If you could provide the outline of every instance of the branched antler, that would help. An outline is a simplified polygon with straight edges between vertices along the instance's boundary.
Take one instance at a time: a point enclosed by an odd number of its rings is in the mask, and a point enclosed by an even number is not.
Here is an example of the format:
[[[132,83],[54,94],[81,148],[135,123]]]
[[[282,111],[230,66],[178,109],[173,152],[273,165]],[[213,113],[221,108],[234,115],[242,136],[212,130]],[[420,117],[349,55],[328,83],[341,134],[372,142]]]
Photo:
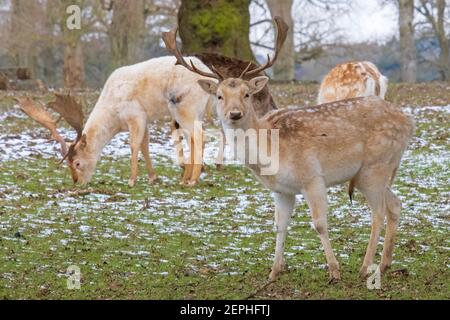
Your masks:
[[[267,62],[263,65],[251,70],[245,70],[241,76],[241,78],[245,76],[249,76],[257,74],[273,66],[273,65],[277,59],[279,53],[286,39],[289,27],[288,26],[281,17],[277,16],[274,19],[276,27],[277,32],[276,41],[275,53],[272,59],[268,54],[267,57]]]
[[[223,80],[223,76],[214,68],[212,68],[214,73],[206,72],[198,69],[190,59],[190,64],[185,60],[181,52],[177,46],[176,39],[177,32],[179,27],[174,27],[171,31],[167,32],[163,32],[163,40],[166,46],[167,50],[177,58],[177,64],[183,65],[185,67],[189,70],[200,75],[207,77],[216,79],[220,81]]]
[[[67,154],[67,146],[65,141],[62,136],[61,137],[57,131],[57,124],[58,120],[53,119],[53,118],[43,107],[36,104],[28,97],[14,98],[19,104],[20,107],[23,112],[46,128],[51,132],[51,137],[60,144],[61,148],[60,152],[63,157]]]
[[[61,164],[67,157],[70,150],[62,136],[57,132],[57,124],[60,119],[64,118],[70,126],[74,128],[78,134],[75,142],[72,146],[81,139],[82,135],[84,116],[81,105],[76,101],[74,97],[69,94],[55,94],[56,100],[49,103],[47,106],[57,112],[60,116],[60,118],[55,120],[42,106],[36,104],[28,97],[15,98],[19,104],[20,108],[30,117],[39,123],[50,131],[52,139],[58,142],[61,146],[61,153],[62,157]]]
[[[76,101],[74,97],[69,94],[61,94],[55,93],[56,100],[49,103],[48,102],[48,106],[55,111],[63,118],[64,118],[71,127],[74,128],[77,133],[77,137],[76,141],[78,141],[81,137],[83,129],[84,115],[82,110],[82,106]]]
[[[168,32],[163,32],[163,40],[166,46],[167,50],[177,58],[177,64],[182,65],[192,72],[221,81],[225,78],[214,66],[210,66],[213,73],[200,70],[196,67],[192,61],[189,63],[185,60],[177,46],[176,39],[178,28],[176,27]],[[277,33],[275,53],[272,59],[268,54],[267,62],[263,65],[259,66],[254,69],[250,70],[253,65],[250,61],[246,69],[240,74],[240,78],[252,76],[259,74],[263,71],[273,66],[286,39],[289,27],[288,26],[281,17],[276,16],[274,19]]]

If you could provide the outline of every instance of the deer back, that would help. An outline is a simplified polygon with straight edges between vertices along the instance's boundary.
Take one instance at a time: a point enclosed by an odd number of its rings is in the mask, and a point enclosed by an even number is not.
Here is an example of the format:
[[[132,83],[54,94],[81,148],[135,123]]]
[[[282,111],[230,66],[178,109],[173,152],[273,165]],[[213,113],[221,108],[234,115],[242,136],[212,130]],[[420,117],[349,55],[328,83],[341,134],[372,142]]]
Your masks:
[[[346,99],[373,95],[378,96],[384,99],[385,94],[387,89],[388,79],[380,73],[378,69],[373,63],[366,61],[356,62],[348,62],[340,64],[333,68],[324,78],[319,89],[318,102],[319,104]]]

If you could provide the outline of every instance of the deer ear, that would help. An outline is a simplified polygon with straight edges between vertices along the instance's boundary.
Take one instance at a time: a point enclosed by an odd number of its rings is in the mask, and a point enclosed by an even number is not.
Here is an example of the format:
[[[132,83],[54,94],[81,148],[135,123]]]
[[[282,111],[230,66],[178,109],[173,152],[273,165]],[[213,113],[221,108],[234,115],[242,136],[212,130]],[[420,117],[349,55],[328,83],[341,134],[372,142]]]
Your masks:
[[[252,79],[248,82],[252,94],[255,94],[262,90],[268,82],[269,78],[265,76],[260,76]]]
[[[212,80],[203,79],[199,79],[201,80],[198,80],[198,84],[200,85],[203,90],[210,94],[215,95],[217,91],[218,86],[216,82]]]

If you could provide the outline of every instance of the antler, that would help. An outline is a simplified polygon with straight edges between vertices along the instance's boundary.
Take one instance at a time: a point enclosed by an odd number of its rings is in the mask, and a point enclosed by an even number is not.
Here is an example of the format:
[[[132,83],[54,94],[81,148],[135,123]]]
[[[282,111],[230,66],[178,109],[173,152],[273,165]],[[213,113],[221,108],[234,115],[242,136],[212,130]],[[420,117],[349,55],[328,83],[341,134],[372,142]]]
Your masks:
[[[20,107],[23,112],[46,128],[51,132],[51,137],[61,145],[61,149],[60,151],[63,157],[67,154],[67,146],[65,140],[59,134],[57,131],[57,120],[54,120],[48,112],[42,107],[37,105],[28,97],[14,98],[19,104]]]
[[[241,75],[241,78],[245,76],[249,76],[257,74],[271,67],[277,59],[279,51],[280,51],[286,39],[289,27],[288,26],[281,17],[277,16],[274,19],[276,26],[277,33],[275,53],[272,59],[270,57],[268,53],[267,57],[267,61],[264,65],[260,66],[255,69],[249,71],[250,64],[244,71]]]
[[[183,65],[185,67],[189,70],[193,72],[201,75],[207,77],[216,79],[220,81],[224,79],[222,75],[213,67],[212,69],[214,73],[206,72],[198,69],[190,59],[190,64],[185,60],[181,53],[181,52],[177,46],[176,39],[176,35],[179,27],[174,27],[171,31],[167,32],[163,32],[163,40],[166,46],[167,50],[177,58],[177,64]]]
[[[74,97],[69,94],[66,95],[62,94],[55,93],[56,100],[49,103],[48,102],[48,106],[58,113],[61,117],[65,119],[69,125],[75,129],[77,133],[77,141],[81,138],[83,129],[84,115],[82,110],[82,106],[76,101]]]

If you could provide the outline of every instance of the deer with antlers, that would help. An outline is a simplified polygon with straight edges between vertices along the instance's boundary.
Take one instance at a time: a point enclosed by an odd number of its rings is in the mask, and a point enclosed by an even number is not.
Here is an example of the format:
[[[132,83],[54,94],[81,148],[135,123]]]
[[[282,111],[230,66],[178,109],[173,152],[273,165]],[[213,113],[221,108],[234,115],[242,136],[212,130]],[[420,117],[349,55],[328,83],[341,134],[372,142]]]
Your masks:
[[[394,242],[400,215],[401,203],[391,189],[403,154],[414,132],[414,121],[396,106],[377,97],[368,97],[349,99],[308,108],[284,109],[273,111],[258,119],[253,106],[251,97],[259,92],[266,85],[268,78],[264,76],[255,76],[272,65],[274,60],[269,57],[266,64],[255,68],[249,67],[241,77],[223,79],[217,74],[207,75],[215,80],[202,79],[197,81],[203,89],[217,99],[217,111],[225,130],[254,130],[267,133],[258,135],[255,145],[245,143],[246,155],[252,152],[257,152],[260,145],[268,145],[270,149],[278,151],[278,171],[274,174],[266,175],[263,170],[265,165],[259,161],[255,164],[249,162],[247,156],[242,159],[261,183],[273,192],[275,203],[276,243],[275,258],[269,278],[273,281],[282,270],[284,265],[284,246],[288,225],[294,209],[296,194],[303,194],[311,212],[313,223],[323,246],[328,267],[330,282],[340,280],[339,264],[333,252],[328,234],[327,211],[327,188],[348,181],[363,193],[372,211],[372,228],[369,242],[360,273],[364,278],[374,258],[381,230],[387,217],[387,224],[380,270],[385,271],[392,262]],[[180,63],[196,73],[196,67],[183,61],[181,55],[176,55]],[[278,135],[278,144],[271,141],[275,131]],[[248,78],[254,76],[250,80],[243,80],[244,75]]]
[[[388,85],[388,78],[382,75],[378,69],[373,63],[366,61],[359,62],[355,61],[340,64],[333,68],[324,78],[319,89],[318,100],[318,104],[340,100],[359,97],[372,96],[370,95],[378,96],[384,99]]]
[[[63,152],[72,174],[74,183],[86,183],[90,181],[104,146],[120,131],[129,131],[131,148],[131,174],[128,184],[133,187],[136,183],[138,167],[138,152],[142,151],[145,161],[150,184],[157,178],[149,153],[149,135],[147,131],[147,123],[167,114],[173,118],[171,124],[178,160],[184,171],[181,182],[187,185],[195,185],[199,178],[203,167],[203,134],[195,139],[195,123],[201,123],[206,109],[213,106],[214,100],[197,85],[197,80],[210,77],[211,69],[215,69],[222,78],[240,75],[249,63],[235,58],[230,58],[215,54],[207,53],[185,58],[191,63],[183,59],[186,65],[195,64],[195,74],[175,64],[179,59],[172,57],[161,57],[115,70],[108,79],[95,106],[84,127],[81,109],[73,98],[57,95],[55,102],[49,105],[72,125],[77,132],[77,138],[68,148],[63,138],[55,135],[57,122],[52,122],[52,128],[48,127],[51,117],[47,112],[44,122],[40,121],[45,111],[42,107],[31,107],[32,112],[28,114],[50,130],[55,138],[67,152]],[[261,116],[277,108],[266,84],[260,92],[252,97],[257,114]],[[163,36],[169,51],[181,57],[181,52],[176,49],[174,33],[168,33]],[[175,132],[180,129],[186,134],[190,151],[190,159],[185,161],[180,135]],[[223,148],[219,152],[218,160],[220,164],[223,156]],[[25,103],[18,103],[26,110]],[[27,104],[31,106],[32,102],[30,99]],[[77,119],[71,112],[78,114]],[[257,67],[254,63],[250,67]]]
[[[176,43],[177,28],[167,32],[163,32],[163,40],[169,52],[177,58],[177,64],[182,65],[188,69],[203,76],[216,79],[220,81],[226,78],[233,77],[241,77],[248,80],[256,75],[263,76],[264,70],[253,72],[246,72],[251,68],[256,70],[257,66],[255,63],[234,58],[227,57],[216,53],[203,53],[193,55],[197,58],[211,70],[207,72],[199,72],[191,60],[189,64],[184,58]],[[262,117],[269,112],[278,109],[270,91],[268,84],[265,84],[259,92],[251,96],[253,106],[258,117]],[[275,26],[277,31],[276,48],[276,53],[280,50],[286,40],[287,32],[287,24],[279,17],[275,17]],[[226,146],[222,143],[217,156],[216,164],[219,169],[223,161],[224,147]],[[182,148],[178,148],[178,158],[183,160],[183,152]],[[181,142],[180,137],[174,134],[176,146]],[[175,121],[171,124],[173,130],[177,129],[178,125]],[[277,54],[272,58],[272,64],[277,60]]]
[[[131,173],[128,184],[133,187],[137,181],[138,167],[138,154],[141,150],[146,163],[149,182],[153,183],[157,178],[149,152],[149,136],[147,128],[148,122],[170,115],[179,125],[193,137],[195,121],[201,122],[208,104],[211,99],[199,86],[196,82],[201,76],[193,73],[180,66],[175,65],[176,59],[172,57],[161,57],[115,70],[107,80],[98,100],[84,126],[80,107],[71,96],[57,95],[55,102],[48,105],[58,113],[77,131],[77,139],[68,147],[61,147],[67,149],[64,158],[69,165],[74,183],[88,183],[91,179],[97,163],[100,158],[103,147],[118,133],[122,131],[130,131],[131,161]],[[201,174],[202,160],[198,163],[192,164],[186,169],[182,178],[183,183],[191,185],[195,184]],[[44,122],[38,117],[43,117],[45,109],[36,107],[29,115],[48,128],[49,122]],[[209,70],[197,58],[189,57],[204,70]],[[65,145],[65,140],[59,137],[55,138],[61,145]],[[56,121],[51,126],[52,133],[55,132]],[[25,111],[26,107],[22,100],[20,104]],[[49,119],[46,113],[45,120]],[[191,145],[191,151],[195,148]]]

